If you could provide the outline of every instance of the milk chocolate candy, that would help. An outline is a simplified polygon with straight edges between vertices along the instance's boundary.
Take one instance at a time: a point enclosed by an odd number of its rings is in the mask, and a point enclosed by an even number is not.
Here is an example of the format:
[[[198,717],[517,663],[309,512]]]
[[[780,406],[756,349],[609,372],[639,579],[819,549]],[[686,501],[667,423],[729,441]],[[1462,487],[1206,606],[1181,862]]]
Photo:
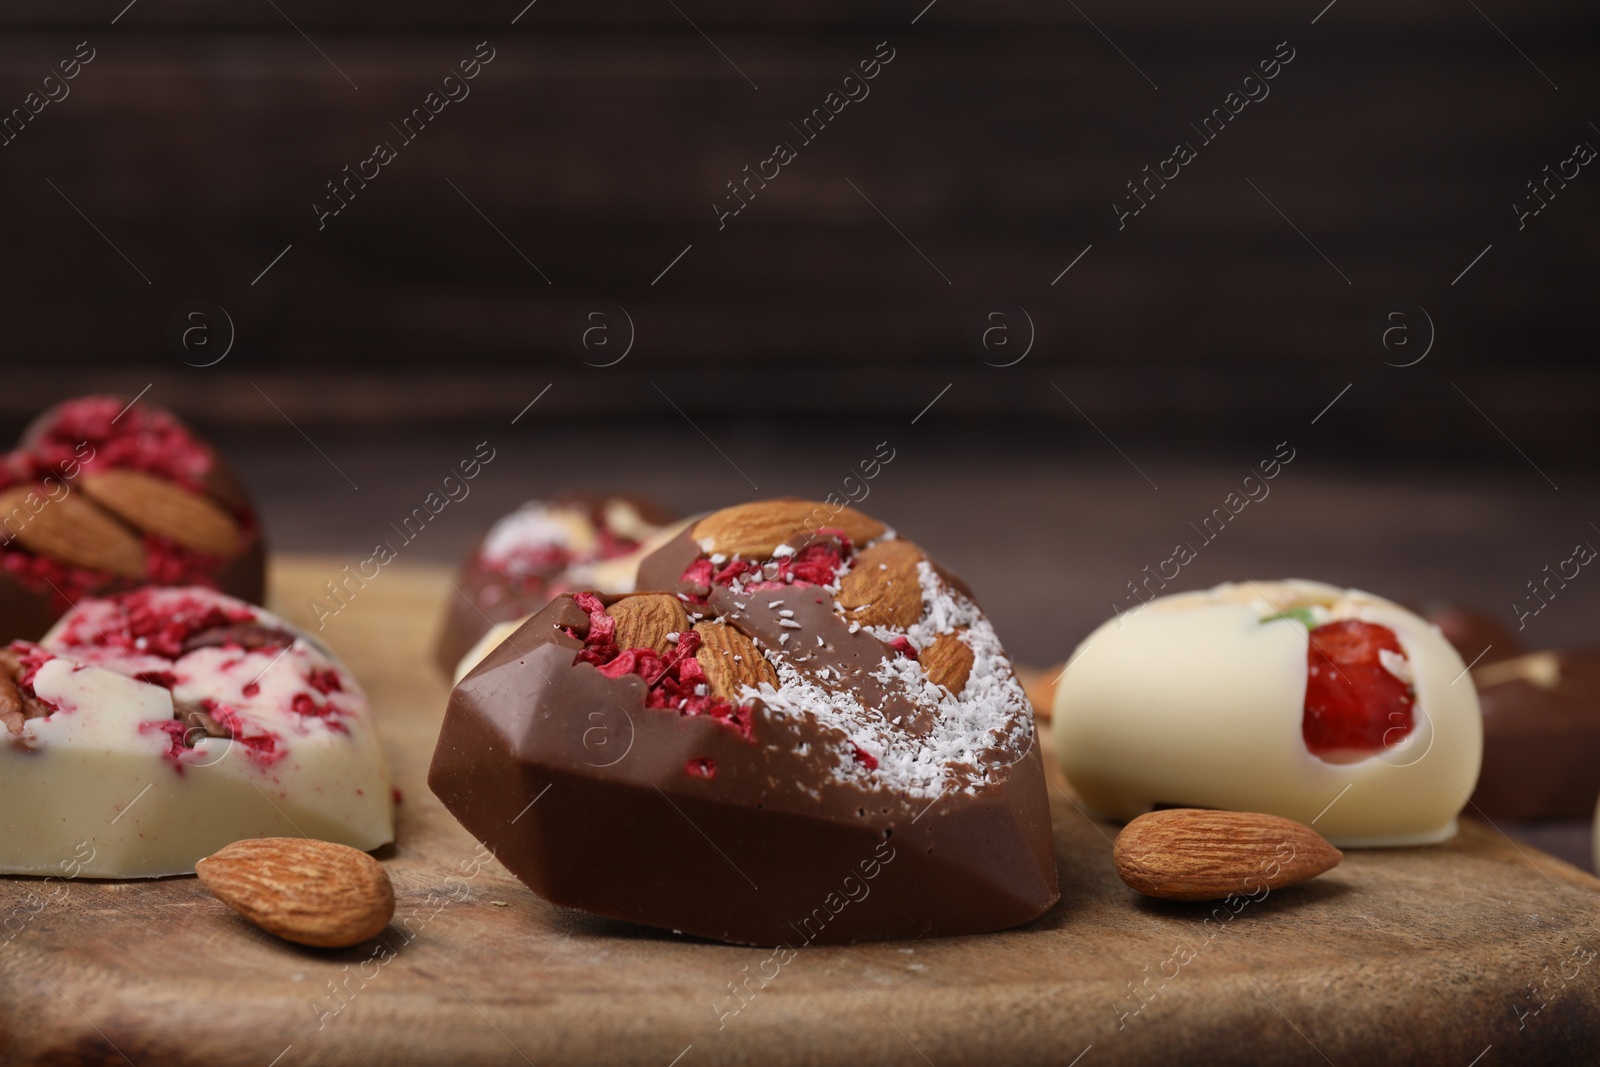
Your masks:
[[[1427,601],[1417,611],[1428,621],[1436,625],[1465,661],[1482,665],[1521,655],[1527,649],[1507,620],[1492,612],[1476,607],[1445,601]]]
[[[667,512],[653,502],[632,496],[564,495],[548,501],[532,500],[497,520],[470,548],[454,584],[460,593],[450,598],[434,654],[441,671],[451,676],[462,659],[493,627],[529,616],[559,593],[588,589],[619,593],[631,591],[641,550],[673,520]]]
[[[39,415],[24,433],[19,446],[0,460],[0,641],[37,639],[73,604],[87,596],[102,596],[147,584],[210,586],[245,601],[260,602],[264,583],[264,548],[257,516],[239,481],[214,449],[171,414],[147,403],[114,396],[91,396],[66,401]]]
[[[559,597],[498,647],[453,691],[428,781],[448,809],[530,888],[553,903],[601,915],[736,943],[801,945],[973,933],[1009,928],[1039,916],[1059,899],[1046,787],[1029,704],[991,625],[963,584],[885,526],[848,508],[784,499],[731,508],[702,519],[640,564],[640,587],[664,591],[616,597],[583,593]]]
[[[1523,820],[1591,817],[1600,794],[1600,647],[1576,650],[1537,652],[1474,669],[1473,676],[1480,694],[1485,735],[1482,773],[1471,801],[1489,819]]]

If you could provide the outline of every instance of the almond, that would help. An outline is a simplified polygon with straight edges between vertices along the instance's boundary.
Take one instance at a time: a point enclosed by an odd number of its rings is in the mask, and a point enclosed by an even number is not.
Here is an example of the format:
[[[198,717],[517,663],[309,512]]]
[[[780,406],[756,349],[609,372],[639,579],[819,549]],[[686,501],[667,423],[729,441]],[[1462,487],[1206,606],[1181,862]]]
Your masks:
[[[0,722],[11,735],[18,735],[22,733],[26,719],[21,691],[15,682],[6,674],[0,672]]]
[[[84,475],[82,481],[84,492],[105,508],[140,530],[169,538],[185,548],[212,555],[225,556],[233,553],[239,541],[240,529],[234,517],[210,498],[158,477],[139,470],[115,469]]]
[[[706,675],[711,694],[722,699],[737,700],[743,686],[758,686],[764,682],[776,688],[778,682],[775,670],[747,636],[733,627],[717,622],[699,622],[693,628],[702,640],[695,656]]]
[[[841,580],[837,601],[851,619],[866,625],[904,629],[918,622],[923,612],[923,596],[917,566],[924,558],[920,549],[910,542],[895,539],[876,543],[859,553]]]
[[[961,628],[949,633],[940,635],[919,653],[919,660],[929,680],[943,687],[953,695],[959,695],[965,687],[974,662],[974,651],[959,638],[966,628]]]
[[[53,499],[41,495],[36,489],[23,485],[0,492],[0,543],[14,539],[30,551],[71,566],[108,572],[130,578],[143,577],[145,572],[144,549],[137,535],[88,502],[74,495]],[[42,505],[36,508],[28,503],[30,498]]]
[[[0,647],[0,720],[11,734],[20,734],[26,721],[51,715],[52,708],[35,695],[29,693],[20,686],[24,670],[20,657],[14,649]]]
[[[302,838],[261,838],[234,842],[196,864],[196,873],[212,894],[250,922],[285,940],[316,947],[338,948],[355,945],[380,933],[395,911],[393,888],[386,870],[368,854],[348,846]]]
[[[667,594],[651,593],[625,597],[607,608],[607,613],[616,623],[615,641],[620,649],[649,648],[665,659],[671,655],[675,646],[667,638],[669,634],[679,634],[688,629],[690,624],[686,609],[676,597]]]
[[[1186,901],[1211,900],[1289,886],[1305,881],[1339,865],[1344,855],[1306,825],[1273,815],[1202,809],[1184,808],[1155,811],[1138,817],[1126,825],[1115,841],[1113,854],[1119,877],[1134,890],[1158,898]]]
[[[853,544],[860,545],[880,537],[886,531],[883,525],[853,509],[809,500],[781,499],[741,505],[720,510],[699,521],[691,530],[691,535],[708,552],[751,559],[769,559],[777,547],[796,537],[813,534],[820,528],[841,529]]]

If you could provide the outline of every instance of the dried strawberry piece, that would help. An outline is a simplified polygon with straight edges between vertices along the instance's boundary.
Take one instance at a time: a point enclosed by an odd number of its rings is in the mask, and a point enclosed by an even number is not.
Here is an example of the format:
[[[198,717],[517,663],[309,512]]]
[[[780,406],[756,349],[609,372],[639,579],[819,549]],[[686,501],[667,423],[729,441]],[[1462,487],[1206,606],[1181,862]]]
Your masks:
[[[712,582],[715,571],[715,565],[707,558],[700,558],[692,562],[684,571],[681,580],[684,584],[699,588],[709,588]]]
[[[253,621],[253,611],[244,605],[231,607],[181,596],[156,587],[145,587],[122,596],[116,607],[121,609],[116,615],[93,622],[81,616],[72,617],[64,637],[83,645],[116,647],[132,652],[147,653],[175,660],[185,652],[188,639],[197,632]]]
[[[720,566],[705,558],[694,560],[682,573],[680,580],[684,585],[697,589],[720,585],[726,586],[749,575],[743,588],[752,592],[794,586],[828,585],[834,582],[841,567],[852,551],[851,541],[840,531],[818,531],[829,539],[809,544],[792,555],[776,557],[763,563],[734,559]]]
[[[1382,663],[1382,651],[1405,658],[1395,633],[1386,627],[1358,620],[1342,620],[1312,629],[1307,654],[1308,675],[1302,730],[1308,749],[1314,754],[1353,750],[1375,752],[1399,743],[1413,729],[1415,694],[1410,684],[1390,672]]]
[[[852,743],[854,760],[867,770],[875,770],[879,765],[878,759],[860,746]]]
[[[312,668],[308,675],[307,684],[321,694],[326,695],[336,692],[342,692],[342,685],[337,671],[330,669]]]
[[[590,628],[583,648],[576,655],[573,661],[590,663],[608,678],[620,678],[632,674],[640,676],[648,686],[645,707],[675,711],[684,716],[708,715],[750,740],[753,736],[751,708],[712,695],[704,671],[695,655],[701,643],[701,636],[691,629],[681,633],[671,657],[665,660],[650,648],[620,649],[615,640],[615,621],[605,614],[603,604],[590,593],[574,594],[574,602],[590,613]]]
[[[145,671],[134,675],[135,680],[159,686],[169,690],[173,689],[177,683],[177,676],[169,671]]]
[[[58,470],[76,458],[81,458],[86,445],[91,449],[82,464],[86,469],[121,468],[137,469],[164,476],[194,491],[204,492],[204,480],[215,466],[215,457],[210,447],[196,438],[169,413],[142,406],[128,406],[121,397],[92,395],[65,403],[29,449],[42,471]]]
[[[594,594],[585,592],[573,595],[574,604],[589,614],[589,629],[584,639],[585,647],[578,653],[577,661],[587,662],[601,667],[616,657],[620,652],[615,642],[615,621],[606,614],[604,605]]]
[[[826,585],[832,583],[849,548],[849,543],[846,538],[838,547],[825,543],[819,543],[808,546],[795,555],[780,562],[780,570],[793,584],[816,585]]]
[[[164,755],[178,764],[178,770],[182,772],[181,756],[189,746],[185,742],[186,734],[190,728],[188,724],[174,719],[170,720],[140,722],[137,727],[138,733],[165,732],[168,737],[168,750]]]
[[[904,635],[894,637],[889,643],[889,646],[901,654],[914,661],[919,659],[918,651]]]
[[[58,657],[32,642],[19,640],[11,642],[4,652],[0,664],[16,663],[14,680],[28,694],[35,695],[33,689],[35,677],[42,666]],[[50,704],[53,711],[55,705]]]
[[[716,775],[716,764],[714,760],[708,757],[699,757],[686,760],[685,765],[685,772],[688,776],[710,779]]]

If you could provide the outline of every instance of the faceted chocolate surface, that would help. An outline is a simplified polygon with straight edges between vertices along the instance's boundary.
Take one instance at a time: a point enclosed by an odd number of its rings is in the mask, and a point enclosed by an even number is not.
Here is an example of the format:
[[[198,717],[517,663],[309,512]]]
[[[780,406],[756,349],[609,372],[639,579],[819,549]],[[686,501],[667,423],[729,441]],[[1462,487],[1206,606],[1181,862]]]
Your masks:
[[[969,595],[912,547],[910,622],[882,626],[867,607],[848,608],[851,569],[876,566],[861,552],[896,538],[888,531],[856,543],[824,522],[801,523],[777,549],[740,556],[703,549],[691,529],[645,561],[640,580],[670,590],[674,598],[561,596],[500,645],[453,691],[429,777],[430,786],[463,825],[535,892],[558,905],[730,942],[789,945],[973,933],[1008,928],[1041,915],[1059,898],[1046,790],[1030,709],[992,630]],[[629,649],[619,619],[668,614],[681,603],[693,628]]]

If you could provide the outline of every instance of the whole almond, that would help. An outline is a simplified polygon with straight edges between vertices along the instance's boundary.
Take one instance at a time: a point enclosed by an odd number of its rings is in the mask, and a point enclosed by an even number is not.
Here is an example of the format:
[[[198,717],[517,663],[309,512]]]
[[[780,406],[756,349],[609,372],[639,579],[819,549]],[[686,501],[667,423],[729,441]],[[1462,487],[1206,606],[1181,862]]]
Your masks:
[[[0,648],[0,720],[11,734],[20,734],[27,720],[46,717],[54,710],[37,696],[24,690],[21,685],[24,668],[20,656],[13,648]]]
[[[138,536],[94,505],[76,495],[50,499],[34,488],[21,484],[0,493],[0,544],[14,539],[32,552],[71,566],[104,571],[130,578],[144,577],[145,553]],[[26,503],[31,495],[42,505],[35,511]]]
[[[225,556],[233,553],[239,541],[240,528],[233,516],[209,498],[166,480],[139,470],[117,469],[83,475],[83,491],[96,502],[138,529],[169,538],[186,548],[213,555]]]
[[[1128,886],[1149,896],[1182,901],[1212,900],[1298,884],[1339,865],[1344,855],[1307,825],[1269,814],[1186,808],[1153,811],[1128,822],[1115,841],[1113,855],[1118,874]]]
[[[925,558],[918,547],[907,541],[896,539],[877,542],[858,554],[841,580],[837,600],[848,617],[865,625],[895,627],[903,630],[919,621],[923,612],[923,595],[918,573],[918,564]]]
[[[368,854],[349,846],[302,838],[259,838],[235,842],[195,864],[198,877],[216,897],[253,924],[285,940],[316,947],[349,947],[377,935],[392,918],[395,908],[393,888],[386,870]]]
[[[929,680],[943,687],[953,695],[959,695],[965,687],[974,662],[974,651],[959,638],[966,628],[960,628],[953,632],[940,635],[921,651],[918,658]]]
[[[694,624],[694,630],[702,640],[695,657],[706,675],[711,694],[722,699],[737,700],[743,686],[758,686],[764,682],[776,687],[778,682],[775,670],[747,636],[733,627],[717,622],[702,622]]]
[[[607,608],[607,613],[616,623],[615,639],[619,649],[650,648],[663,658],[670,657],[676,646],[667,639],[669,634],[679,634],[688,629],[690,624],[686,609],[676,597],[666,594],[650,593],[625,597]]]
[[[779,499],[735,506],[715,512],[696,523],[690,532],[705,551],[750,559],[769,559],[777,547],[795,538],[813,534],[820,528],[839,529],[857,546],[875,539],[886,531],[882,524],[849,507],[838,508],[822,502],[793,499]]]
[[[24,712],[22,694],[18,686],[7,674],[0,672],[0,721],[11,735],[20,735],[23,731],[26,720]]]

